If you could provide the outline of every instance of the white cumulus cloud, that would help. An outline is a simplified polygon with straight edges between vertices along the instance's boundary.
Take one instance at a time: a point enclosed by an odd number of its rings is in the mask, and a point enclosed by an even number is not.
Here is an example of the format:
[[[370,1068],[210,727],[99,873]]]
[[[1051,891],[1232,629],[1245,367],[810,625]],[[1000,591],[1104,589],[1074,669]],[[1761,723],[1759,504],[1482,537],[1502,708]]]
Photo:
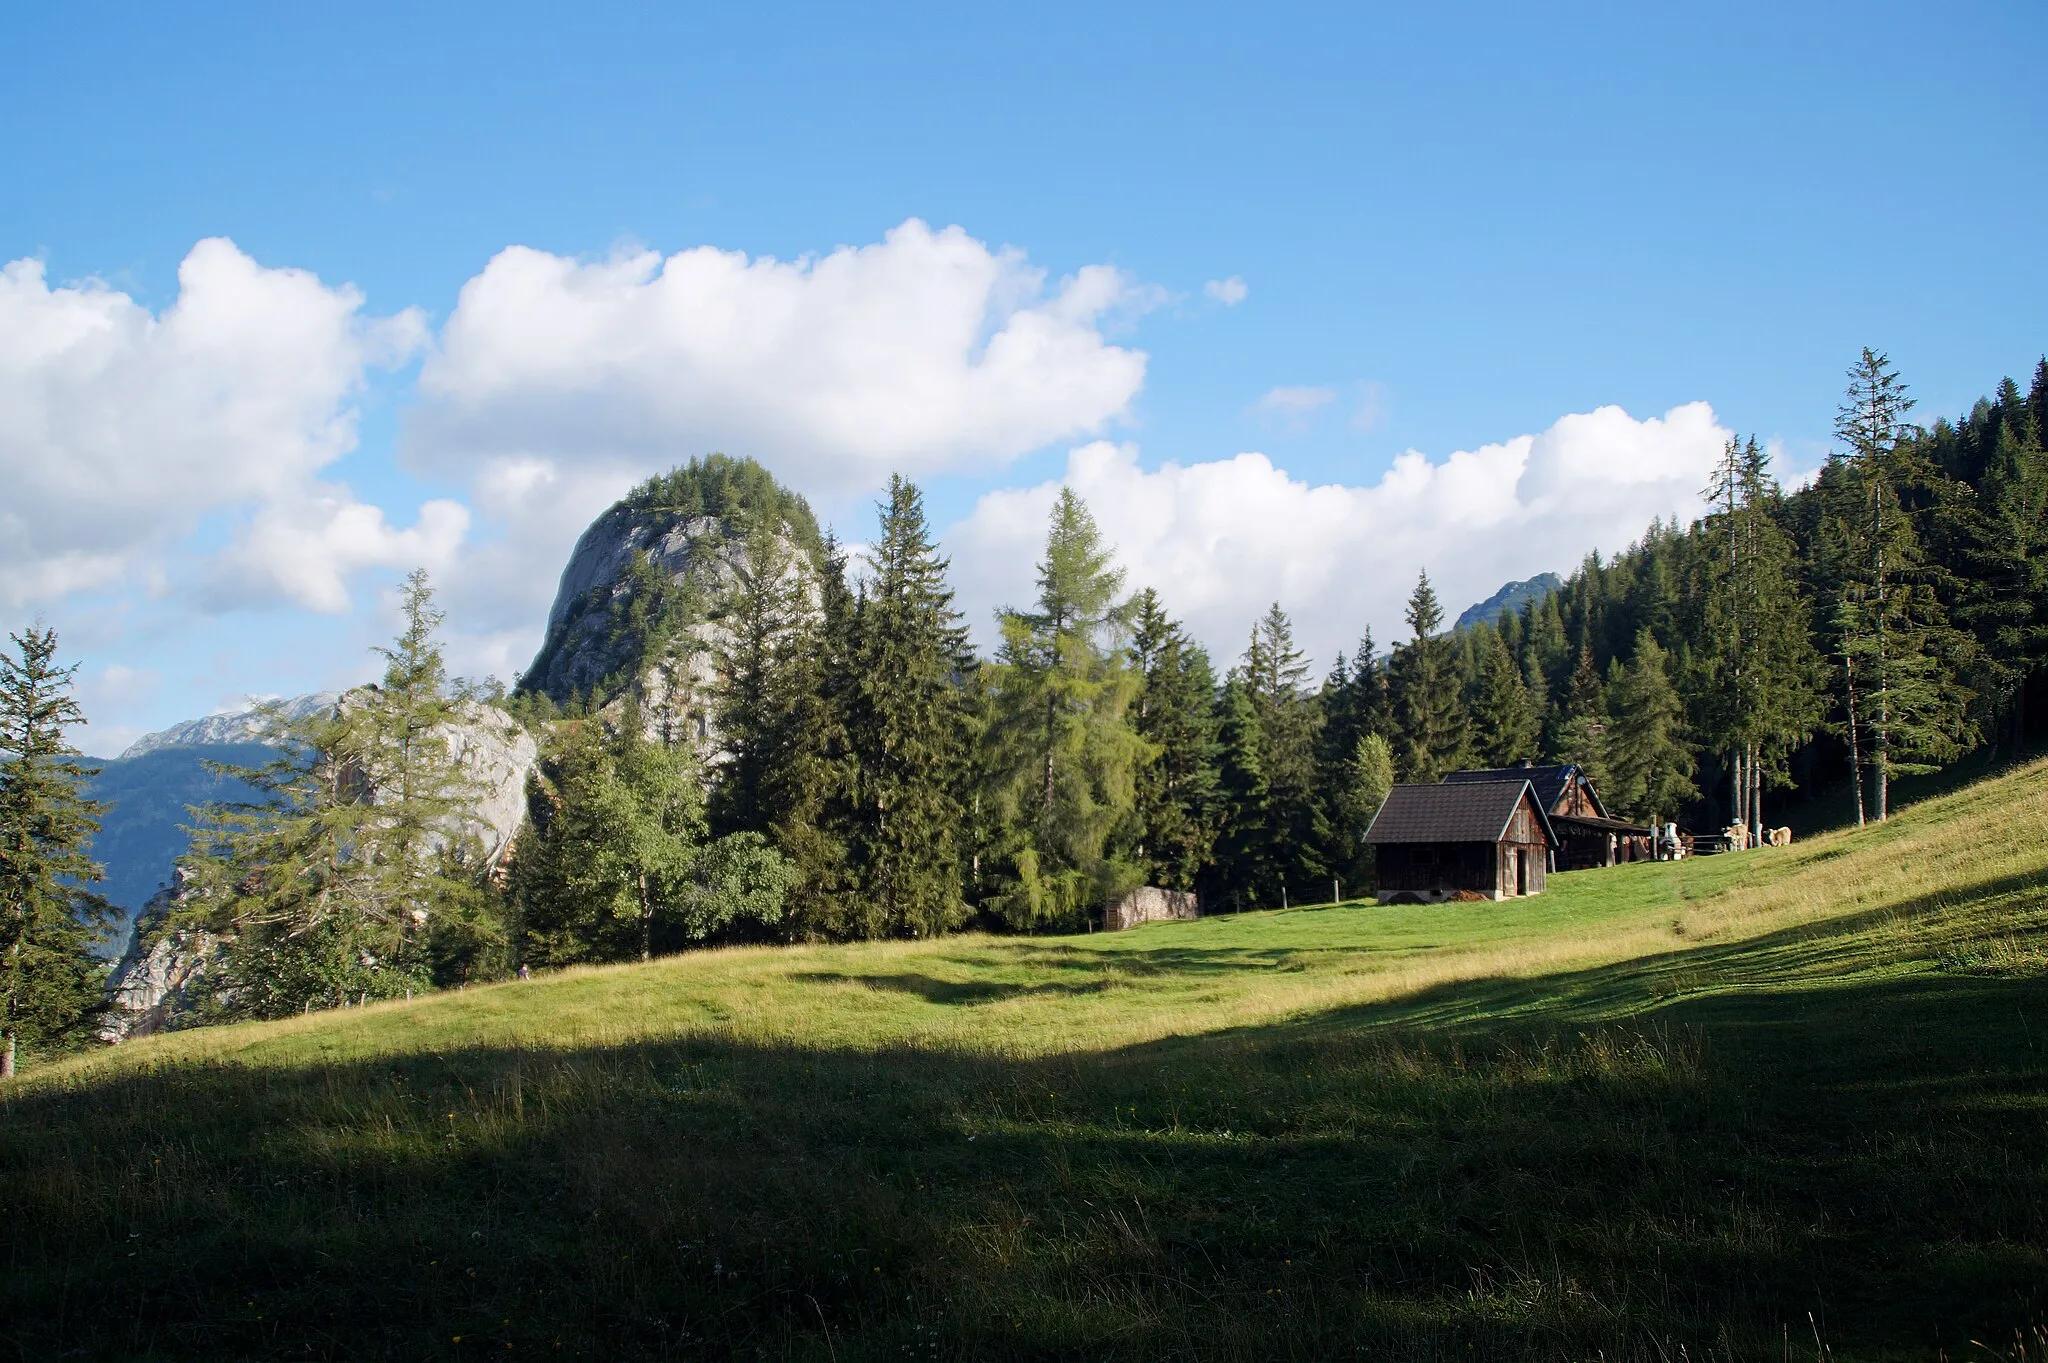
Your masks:
[[[1547,430],[1434,460],[1411,450],[1367,486],[1312,485],[1275,467],[1263,453],[1145,471],[1131,446],[1098,441],[1072,451],[1064,481],[1086,500],[1136,588],[1151,585],[1225,665],[1237,658],[1252,620],[1276,600],[1293,616],[1300,641],[1323,661],[1352,646],[1368,624],[1382,649],[1406,636],[1400,612],[1420,570],[1427,569],[1449,613],[1491,594],[1500,584],[1548,570],[1569,571],[1595,545],[1612,552],[1639,538],[1654,518],[1694,514],[1714,459],[1729,436],[1706,403],[1691,403],[1642,421],[1613,406],[1563,417]],[[963,606],[984,643],[991,639],[990,613],[1001,604],[1026,604],[1057,483],[990,493],[945,536]]]
[[[1233,307],[1246,299],[1249,291],[1245,282],[1241,277],[1233,275],[1228,278],[1208,281],[1204,286],[1204,294],[1228,307]]]
[[[241,512],[303,497],[316,472],[355,446],[357,421],[352,402],[370,366],[397,363],[423,344],[425,324],[415,309],[384,320],[365,317],[359,292],[325,285],[309,272],[262,267],[224,238],[199,241],[179,267],[179,297],[159,315],[127,294],[97,281],[52,287],[40,262],[24,258],[0,267],[0,518],[0,600],[16,606],[153,574],[158,556],[213,511]]]
[[[1145,378],[1145,354],[1109,343],[1102,330],[1109,315],[1150,298],[1113,267],[1089,265],[1053,286],[1016,251],[993,250],[955,226],[936,231],[913,218],[879,242],[788,262],[702,246],[665,257],[649,250],[587,263],[519,246],[501,252],[464,289],[420,380],[424,404],[408,434],[411,456],[435,468],[473,469],[500,460],[549,460],[561,466],[611,463],[652,471],[714,449],[759,458],[785,479],[814,489],[863,490],[890,473],[992,467],[1058,439],[1097,431],[1124,414]]]
[[[846,498],[876,487],[892,470],[914,475],[996,467],[1051,442],[1097,432],[1126,414],[1145,377],[1147,356],[1107,337],[1120,317],[1158,304],[1159,295],[1108,266],[1092,265],[1054,282],[1016,250],[993,249],[956,226],[937,230],[913,218],[874,243],[788,261],[702,246],[667,255],[645,250],[587,262],[515,245],[499,253],[464,288],[423,371],[402,446],[411,466],[468,480],[479,527],[447,577],[451,603],[478,631],[461,645],[479,668],[504,671],[525,664],[572,542],[592,517],[639,479],[713,450],[757,458],[786,482],[815,497]]]

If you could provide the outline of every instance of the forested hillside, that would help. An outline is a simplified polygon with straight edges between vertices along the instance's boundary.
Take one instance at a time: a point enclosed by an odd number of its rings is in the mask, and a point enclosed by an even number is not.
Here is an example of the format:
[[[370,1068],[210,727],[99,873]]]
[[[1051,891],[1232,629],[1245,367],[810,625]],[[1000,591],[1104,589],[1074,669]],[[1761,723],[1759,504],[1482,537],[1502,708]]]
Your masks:
[[[2025,395],[2010,379],[1958,421],[1914,426],[1906,387],[1881,354],[1865,351],[1851,372],[1831,457],[1808,486],[1781,489],[1756,438],[1730,440],[1695,524],[1654,526],[1640,544],[1589,558],[1558,587],[1461,629],[1449,628],[1426,574],[1413,586],[1403,639],[1384,652],[1369,632],[1316,683],[1281,602],[1252,623],[1240,656],[1214,660],[1174,617],[1169,592],[1125,579],[1086,504],[1066,490],[1053,508],[1031,602],[1003,613],[994,656],[975,655],[916,486],[895,478],[865,553],[852,563],[800,500],[753,463],[714,455],[651,481],[598,520],[577,547],[542,655],[507,704],[541,741],[525,825],[508,858],[482,857],[461,829],[468,779],[432,740],[459,691],[442,674],[430,588],[416,573],[383,684],[346,724],[281,735],[292,759],[253,784],[277,797],[273,809],[221,813],[194,848],[188,900],[164,930],[201,933],[225,956],[198,1017],[288,1014],[542,967],[653,956],[701,943],[931,937],[970,925],[1021,932],[1083,928],[1110,899],[1143,884],[1200,892],[1210,912],[1334,900],[1371,884],[1364,831],[1389,786],[1530,757],[1583,764],[1618,815],[1711,828],[1779,822],[1796,802],[1838,793],[1846,819],[1884,821],[1898,778],[1935,772],[1971,753],[2015,754],[2041,734],[2048,703],[2048,360]],[[374,797],[353,771],[387,770]]]
[[[1406,608],[1407,636],[1385,654],[1369,632],[1316,683],[1281,602],[1254,623],[1239,657],[1213,660],[1174,618],[1169,591],[1122,579],[1087,507],[1069,492],[1055,506],[1030,606],[1004,614],[995,656],[973,657],[915,488],[897,482],[865,565],[824,549],[824,589],[812,600],[767,587],[741,591],[718,608],[734,643],[700,672],[716,679],[697,696],[665,698],[702,709],[710,833],[762,835],[793,875],[786,911],[742,930],[796,939],[928,935],[974,921],[1017,929],[1081,926],[1106,898],[1142,883],[1202,891],[1212,909],[1322,900],[1372,874],[1359,836],[1391,781],[1432,781],[1461,766],[1539,758],[1585,765],[1620,815],[1673,818],[1698,829],[1773,823],[1790,804],[1845,786],[1852,818],[1884,820],[1898,777],[1934,771],[1974,751],[2016,752],[2042,732],[2048,669],[2048,360],[2025,395],[2010,379],[1958,421],[1915,426],[1906,386],[1883,356],[1866,350],[1850,373],[1829,462],[1806,487],[1780,488],[1756,437],[1730,441],[1696,523],[1654,526],[1640,544],[1589,558],[1554,590],[1518,592],[1520,606],[1451,630],[1425,574]],[[737,479],[717,460],[678,471],[660,483],[662,499],[720,506],[740,524],[785,522],[791,508],[766,478]],[[562,913],[560,878],[513,898],[527,912]],[[609,761],[625,770],[639,735],[613,736]],[[593,757],[557,758],[565,779]],[[697,648],[686,627],[663,635]]]

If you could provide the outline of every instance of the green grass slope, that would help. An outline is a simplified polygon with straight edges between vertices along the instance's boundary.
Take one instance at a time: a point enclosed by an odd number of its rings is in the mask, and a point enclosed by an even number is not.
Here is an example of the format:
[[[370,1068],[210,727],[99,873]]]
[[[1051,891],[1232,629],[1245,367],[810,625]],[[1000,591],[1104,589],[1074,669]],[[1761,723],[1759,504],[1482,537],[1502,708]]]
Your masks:
[[[35,1073],[0,1091],[0,1334],[23,1358],[907,1358],[2040,1357],[2048,1318],[2048,764],[2037,763],[1912,808],[1884,826],[1751,854],[1553,877],[1549,894],[1524,904],[1300,909],[1066,939],[959,938],[855,947],[722,951],[273,1024],[156,1037]]]

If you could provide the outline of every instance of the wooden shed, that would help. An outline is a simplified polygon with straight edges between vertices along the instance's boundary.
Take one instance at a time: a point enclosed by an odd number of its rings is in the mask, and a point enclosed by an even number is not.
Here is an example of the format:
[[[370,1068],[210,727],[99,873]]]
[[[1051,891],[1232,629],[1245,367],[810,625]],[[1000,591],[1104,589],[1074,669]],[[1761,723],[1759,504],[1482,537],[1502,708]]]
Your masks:
[[[1451,773],[1443,779],[1449,784],[1483,784],[1526,780],[1549,819],[1556,841],[1551,870],[1574,870],[1608,866],[1624,862],[1655,859],[1655,829],[1611,817],[1586,771],[1574,764],[1536,765],[1525,762],[1514,767],[1466,770]]]
[[[1521,780],[1395,786],[1384,800],[1364,838],[1375,850],[1378,901],[1382,903],[1434,903],[1465,896],[1496,900],[1542,893],[1556,834],[1529,781]]]

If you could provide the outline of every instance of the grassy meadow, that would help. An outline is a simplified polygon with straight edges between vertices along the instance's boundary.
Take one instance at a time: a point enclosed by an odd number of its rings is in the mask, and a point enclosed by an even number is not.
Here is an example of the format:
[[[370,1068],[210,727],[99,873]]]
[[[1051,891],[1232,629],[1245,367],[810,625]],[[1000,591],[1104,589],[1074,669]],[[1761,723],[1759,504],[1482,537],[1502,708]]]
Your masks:
[[[1089,936],[715,951],[294,1020],[150,1038],[33,1072],[0,1091],[0,1342],[22,1359],[62,1358],[1243,1358],[2040,1358],[2048,1347],[2048,763],[2035,763],[1909,808],[1889,824],[1753,853],[1554,876],[1546,896],[1513,904],[1306,907]]]

